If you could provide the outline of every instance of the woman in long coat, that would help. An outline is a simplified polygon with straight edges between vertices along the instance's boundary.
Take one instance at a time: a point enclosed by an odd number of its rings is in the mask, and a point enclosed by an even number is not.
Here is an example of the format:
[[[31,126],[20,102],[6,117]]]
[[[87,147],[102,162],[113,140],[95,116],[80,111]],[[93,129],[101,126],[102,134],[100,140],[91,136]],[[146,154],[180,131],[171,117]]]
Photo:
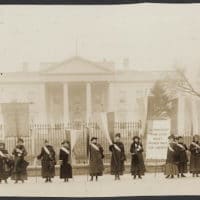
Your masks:
[[[93,177],[95,176],[96,177],[96,181],[98,180],[98,176],[102,176],[103,174],[104,167],[103,162],[104,155],[103,154],[103,149],[101,145],[99,144],[97,144],[97,139],[96,137],[92,137],[91,139],[91,143],[89,147],[89,157],[90,155],[89,164],[89,172],[91,177],[91,181],[93,181]]]
[[[187,148],[186,144],[183,143],[183,138],[184,137],[180,136],[176,139],[178,139],[177,148],[178,146],[178,170],[181,176],[181,177],[185,177],[184,173],[187,173],[187,164],[188,160],[187,153]]]
[[[5,143],[0,143],[0,184],[2,180],[4,180],[6,184],[7,183],[7,179],[11,176],[11,171],[13,164],[13,160],[12,160],[10,155],[9,155],[7,150],[5,148]]]
[[[172,135],[168,137],[169,141],[167,152],[167,156],[165,168],[165,172],[166,178],[170,178],[168,177],[174,178],[174,175],[178,175],[177,158],[176,148],[176,144],[174,142],[175,137]]]
[[[27,152],[23,144],[24,143],[23,139],[19,138],[18,141],[18,143],[14,149],[12,153],[14,156],[14,167],[12,177],[13,181],[14,179],[17,184],[19,180],[21,180],[23,184],[25,179],[26,181],[27,179],[27,171],[26,169],[29,164],[25,159],[24,159],[27,154]]]
[[[50,145],[49,144],[47,140],[45,140],[45,145],[42,147],[41,152],[37,157],[39,159],[41,159],[42,169],[41,174],[42,172],[42,178],[44,178],[46,179],[45,182],[52,182],[51,177],[52,179],[55,175],[55,167],[56,163],[55,152],[52,146]]]
[[[193,175],[194,178],[195,174],[197,178],[200,172],[200,146],[199,137],[200,136],[196,135],[193,137],[193,141],[190,145],[190,150],[191,154],[190,159],[190,173],[194,174]]]
[[[124,163],[126,159],[124,148],[124,144],[120,141],[121,136],[120,133],[117,133],[115,136],[115,141],[111,146],[110,144],[109,149],[112,153],[111,158],[111,174],[114,175],[115,175],[115,180],[120,180],[120,175],[123,175],[124,169],[125,169],[124,164]]]
[[[145,169],[144,161],[143,156],[143,147],[141,141],[140,143],[140,138],[138,136],[134,136],[136,137],[133,137],[133,143],[131,145],[130,152],[132,156],[131,163],[131,172],[134,178],[135,179],[138,174],[138,178],[142,179],[141,175],[144,175]]]
[[[72,178],[72,168],[70,162],[70,158],[71,154],[70,149],[70,145],[68,141],[63,141],[62,144],[62,146],[59,153],[59,159],[61,163],[60,168],[60,178],[65,180],[64,181],[64,182],[68,182],[68,179]]]

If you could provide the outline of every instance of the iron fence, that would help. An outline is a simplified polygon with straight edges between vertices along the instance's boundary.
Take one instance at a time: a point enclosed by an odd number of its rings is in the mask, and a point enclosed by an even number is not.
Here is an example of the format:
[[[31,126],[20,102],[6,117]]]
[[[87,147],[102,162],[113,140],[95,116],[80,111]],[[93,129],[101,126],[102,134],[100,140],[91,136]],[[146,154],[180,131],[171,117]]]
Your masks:
[[[87,138],[86,127],[89,128],[89,133],[90,137],[94,136],[98,137],[99,143],[103,146],[104,150],[104,156],[105,154],[104,162],[109,164],[111,154],[109,151],[109,145],[108,141],[103,133],[96,123],[74,122],[70,122],[66,124],[53,124],[55,125],[47,124],[34,124],[30,125],[29,131],[26,137],[22,137],[24,140],[25,146],[28,152],[27,159],[32,163],[35,157],[39,154],[44,143],[44,140],[47,139],[51,145],[53,145],[58,157],[59,150],[62,142],[66,137],[66,130],[71,129],[76,129],[80,130],[81,134],[78,139],[73,150],[72,155],[73,161],[77,164],[82,164],[88,162],[87,157]],[[132,143],[132,138],[137,135],[138,136],[139,134],[143,143],[145,149],[146,139],[145,135],[141,135],[140,136],[141,128],[141,121],[138,122],[115,122],[114,129],[115,133],[120,132],[121,134],[121,139],[124,144],[125,148],[125,152],[127,157],[127,162],[131,162],[130,161],[131,156],[129,152],[131,143]],[[13,152],[12,151],[16,144],[17,138],[15,137],[4,137],[4,141],[9,152]],[[184,136],[184,141],[188,146],[192,140],[192,136]],[[4,135],[4,126],[0,124],[0,136]]]

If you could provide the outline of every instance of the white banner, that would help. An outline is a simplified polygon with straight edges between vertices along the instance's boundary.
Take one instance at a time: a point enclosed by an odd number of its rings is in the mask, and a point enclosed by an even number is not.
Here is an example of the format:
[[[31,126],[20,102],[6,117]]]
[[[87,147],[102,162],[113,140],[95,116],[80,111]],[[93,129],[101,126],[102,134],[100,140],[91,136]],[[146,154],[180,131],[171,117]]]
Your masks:
[[[168,136],[170,135],[170,131],[171,125],[170,120],[154,120],[148,122],[147,136],[146,151],[146,159],[166,159],[167,150],[168,146]]]

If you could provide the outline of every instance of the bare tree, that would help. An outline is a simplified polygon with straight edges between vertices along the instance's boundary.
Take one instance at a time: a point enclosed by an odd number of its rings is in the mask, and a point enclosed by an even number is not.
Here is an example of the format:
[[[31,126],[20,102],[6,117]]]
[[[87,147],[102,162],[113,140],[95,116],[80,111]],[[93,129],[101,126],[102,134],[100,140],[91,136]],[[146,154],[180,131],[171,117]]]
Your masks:
[[[175,76],[171,77],[168,76],[166,79],[165,83],[165,87],[169,90],[168,91],[170,90],[170,92],[177,91],[177,90],[200,98],[200,92],[196,90],[189,79],[186,75],[185,71],[182,69],[176,67],[175,70],[176,68],[175,72],[176,72]]]

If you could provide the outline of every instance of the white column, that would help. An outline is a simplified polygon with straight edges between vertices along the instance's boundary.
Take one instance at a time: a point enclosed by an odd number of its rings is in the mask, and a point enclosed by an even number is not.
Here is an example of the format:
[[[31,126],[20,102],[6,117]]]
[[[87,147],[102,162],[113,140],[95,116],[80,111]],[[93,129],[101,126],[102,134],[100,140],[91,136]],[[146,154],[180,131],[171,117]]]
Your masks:
[[[178,134],[180,135],[184,135],[185,131],[185,96],[181,95],[179,95],[178,98],[178,111],[177,116],[178,114],[177,118],[178,117],[177,121],[178,123]]]
[[[91,83],[88,82],[86,85],[86,120],[88,123],[91,117],[92,112],[91,107]]]
[[[198,125],[198,114],[197,99],[194,97],[191,98],[192,102],[192,118],[193,130],[193,134],[199,134]]]
[[[69,103],[68,88],[68,83],[64,83],[63,88],[63,96],[64,100],[63,101],[64,105],[63,107],[64,111],[63,115],[64,113],[63,120],[64,124],[68,123],[69,121]]]
[[[109,83],[108,90],[108,112],[114,112],[115,110],[115,106],[114,91],[114,84],[113,83]]]

